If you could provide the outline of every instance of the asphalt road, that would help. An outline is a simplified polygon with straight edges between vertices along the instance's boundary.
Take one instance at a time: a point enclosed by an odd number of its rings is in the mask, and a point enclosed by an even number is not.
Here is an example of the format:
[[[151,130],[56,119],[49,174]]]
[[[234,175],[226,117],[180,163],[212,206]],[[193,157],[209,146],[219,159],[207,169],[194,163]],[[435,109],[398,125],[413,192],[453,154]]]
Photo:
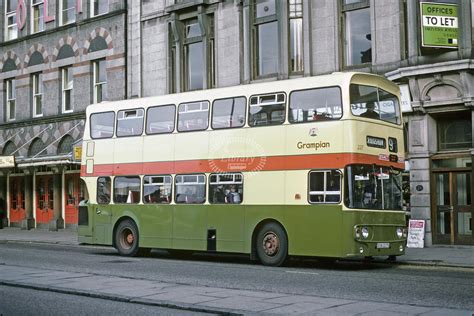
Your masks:
[[[5,286],[0,286],[0,315],[28,315],[37,316],[46,315],[50,316],[81,315],[161,315],[165,316],[180,315],[198,316],[199,315],[210,315],[188,311],[164,308],[160,307],[114,301],[88,297],[64,294],[53,292],[35,290],[24,288]]]
[[[472,269],[388,265],[380,263],[340,262],[333,264],[304,259],[291,261],[287,266],[279,268],[266,267],[250,262],[247,256],[211,255],[190,255],[178,258],[161,251],[153,251],[150,256],[143,258],[132,258],[120,257],[113,248],[81,246],[69,246],[45,244],[3,243],[0,247],[0,264],[74,272],[93,273],[99,275],[117,276],[193,285],[208,286],[235,289],[258,290],[278,293],[308,295],[345,299],[459,309],[474,309],[472,294],[474,279],[474,273]]]

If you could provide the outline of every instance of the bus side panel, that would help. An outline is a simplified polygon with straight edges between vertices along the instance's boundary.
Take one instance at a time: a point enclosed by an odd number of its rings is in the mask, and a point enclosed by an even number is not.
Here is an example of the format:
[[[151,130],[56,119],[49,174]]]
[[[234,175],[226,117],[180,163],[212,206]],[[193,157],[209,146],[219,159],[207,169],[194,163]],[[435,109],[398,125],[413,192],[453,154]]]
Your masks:
[[[246,206],[234,204],[228,205],[224,205],[208,205],[208,229],[215,229],[216,235],[216,250],[224,252],[237,252],[241,253],[244,252],[244,236],[245,210]]]
[[[197,204],[178,204],[173,206],[172,243],[172,248],[175,249],[200,250],[207,250],[207,233],[208,221],[207,217],[209,205]]]
[[[93,240],[95,244],[112,245],[112,235],[113,231],[112,218],[117,209],[116,205],[97,205],[92,205],[94,217],[93,225]]]
[[[170,205],[150,204],[141,205],[135,206],[135,213],[138,217],[139,221],[140,243],[140,247],[155,248],[172,248],[172,226],[173,218],[172,220],[174,206]]]
[[[139,136],[140,137],[127,137],[119,138],[115,139],[116,144],[114,154],[114,175],[136,175],[143,174],[142,165],[135,162],[143,161],[143,137]]]

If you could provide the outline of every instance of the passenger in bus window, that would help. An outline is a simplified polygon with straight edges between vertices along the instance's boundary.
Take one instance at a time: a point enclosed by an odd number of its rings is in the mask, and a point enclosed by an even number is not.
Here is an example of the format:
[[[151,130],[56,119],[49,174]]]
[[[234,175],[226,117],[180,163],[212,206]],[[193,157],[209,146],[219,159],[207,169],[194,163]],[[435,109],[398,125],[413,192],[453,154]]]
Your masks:
[[[375,111],[375,103],[371,101],[370,101],[366,103],[366,111],[360,115],[362,117],[375,119],[379,119],[380,118],[379,114]]]
[[[237,191],[236,193],[236,189],[235,185],[231,185],[230,187],[230,191],[226,196],[226,203],[237,204],[238,204],[241,202],[240,195]]]
[[[374,189],[373,190],[373,186],[369,185],[366,185],[364,189],[363,200],[363,206],[366,208],[375,208],[377,201]]]

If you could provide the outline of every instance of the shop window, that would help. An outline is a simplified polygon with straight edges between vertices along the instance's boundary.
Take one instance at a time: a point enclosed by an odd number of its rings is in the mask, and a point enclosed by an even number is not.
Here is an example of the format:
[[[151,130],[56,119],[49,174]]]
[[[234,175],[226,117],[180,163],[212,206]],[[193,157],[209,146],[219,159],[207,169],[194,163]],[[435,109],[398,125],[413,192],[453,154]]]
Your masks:
[[[114,128],[115,112],[105,112],[101,113],[92,114],[90,118],[90,134],[92,139],[109,138],[113,137]]]
[[[454,116],[450,116],[437,120],[438,132],[438,144],[439,150],[452,150],[467,149],[472,148],[472,121],[470,112],[465,112]]]
[[[329,87],[327,88],[323,88],[306,90],[294,91],[290,93],[289,112],[289,119],[290,123],[300,123],[316,121],[336,120],[342,117],[342,101],[340,88],[336,87]]]
[[[59,21],[60,25],[64,25],[69,24],[75,22],[76,18],[76,0],[59,0],[59,5],[60,19]]]
[[[62,111],[64,113],[69,113],[73,111],[73,104],[72,100],[73,94],[73,82],[72,67],[66,67],[61,69],[61,81],[62,99],[61,97]]]
[[[146,134],[156,134],[171,133],[174,131],[175,121],[175,115],[176,109],[174,105],[166,105],[162,106],[151,107],[147,111],[147,119]]]
[[[213,102],[212,115],[212,129],[232,128],[244,126],[245,122],[246,97],[237,97],[235,98],[231,98],[216,100]]]
[[[279,68],[279,35],[278,7],[279,1],[273,0],[253,0],[252,31],[253,54],[254,70],[254,77],[259,78],[263,77],[276,76]]]
[[[290,73],[303,73],[303,21],[303,0],[289,0],[288,4],[289,20],[289,32],[290,34],[289,41]]]
[[[16,39],[18,36],[17,16],[16,12],[18,4],[18,0],[6,0],[5,7],[5,41]]]
[[[43,78],[41,73],[37,73],[32,75],[32,90],[33,112],[33,117],[41,117],[43,114]]]
[[[172,192],[172,180],[171,176],[167,175],[151,175],[149,176],[144,176],[143,187],[143,198],[145,204],[168,204],[171,202]]]
[[[114,203],[118,203],[135,204],[139,203],[140,199],[140,178],[137,176],[122,176],[114,178]]]
[[[341,200],[341,173],[337,170],[327,170],[323,171],[314,171],[309,173],[309,191],[308,195],[310,203],[339,203]]]
[[[284,123],[285,119],[285,107],[286,97],[284,93],[277,93],[265,95],[253,96],[250,98],[249,111],[249,126],[258,126],[279,125]]]
[[[201,174],[192,174],[190,175],[176,175],[175,180],[175,202],[179,204],[201,204],[205,202],[206,193],[205,188],[206,181],[205,180],[205,175]]]
[[[141,135],[143,131],[144,109],[131,109],[129,110],[124,110],[118,111],[117,118],[117,129],[116,133],[117,137],[130,136],[134,136]]]
[[[243,178],[242,174],[238,173],[228,173],[224,174],[211,174],[209,178],[209,202],[212,204],[240,204],[243,200]]]
[[[97,180],[97,203],[100,204],[109,204],[111,199],[111,181],[109,177],[99,177]]]
[[[32,0],[31,5],[31,33],[35,33],[40,32],[45,30],[44,11],[44,1],[42,0]]]
[[[203,101],[199,102],[184,103],[180,104],[178,108],[178,132],[188,131],[192,131],[205,130],[208,128],[209,112],[209,101]]]
[[[106,61],[107,60],[100,60],[93,62],[93,103],[99,103],[103,101],[107,100],[107,92],[106,90],[107,84]]]
[[[344,52],[345,66],[350,66],[372,62],[371,39],[370,3],[370,0],[343,0],[342,7],[342,12],[344,27],[343,42],[344,40]]]

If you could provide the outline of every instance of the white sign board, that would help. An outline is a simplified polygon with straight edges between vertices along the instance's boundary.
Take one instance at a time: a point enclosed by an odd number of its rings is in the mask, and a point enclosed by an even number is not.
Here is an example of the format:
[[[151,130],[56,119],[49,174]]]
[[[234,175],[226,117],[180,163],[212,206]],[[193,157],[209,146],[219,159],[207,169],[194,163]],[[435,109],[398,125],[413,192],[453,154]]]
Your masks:
[[[400,85],[399,85],[401,96],[400,103],[401,101],[401,109],[403,113],[409,112],[413,112],[411,104],[411,101],[409,87],[407,84],[402,84]]]
[[[13,156],[0,156],[0,168],[8,168],[15,167],[15,157]]]
[[[424,248],[425,223],[425,221],[423,220],[409,220],[408,234],[407,243],[407,247],[410,248]]]

